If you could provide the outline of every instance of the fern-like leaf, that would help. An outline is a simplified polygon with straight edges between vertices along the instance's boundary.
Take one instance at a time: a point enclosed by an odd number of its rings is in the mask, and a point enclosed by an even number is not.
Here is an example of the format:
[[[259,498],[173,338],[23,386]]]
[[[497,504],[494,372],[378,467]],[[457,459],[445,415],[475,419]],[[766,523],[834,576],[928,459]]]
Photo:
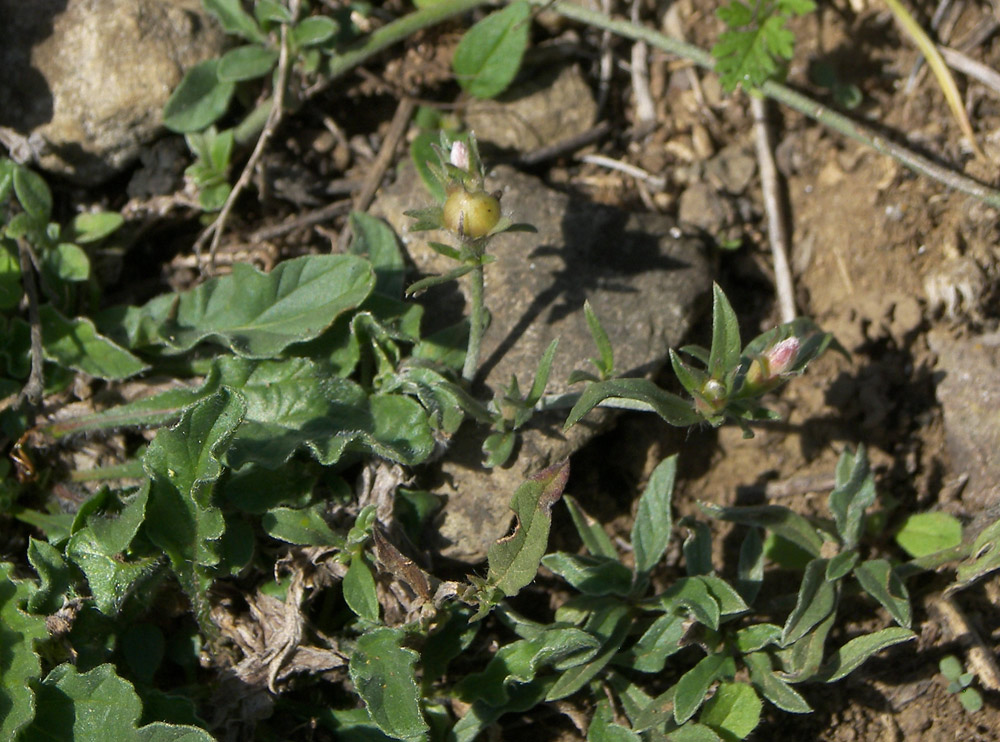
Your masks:
[[[753,7],[739,0],[734,1],[718,9],[717,16],[728,25],[712,50],[723,89],[730,93],[741,84],[749,88],[758,88],[767,80],[778,76],[784,61],[792,58],[795,41],[794,35],[785,25],[793,15],[802,15],[816,9],[813,0],[759,0]]]

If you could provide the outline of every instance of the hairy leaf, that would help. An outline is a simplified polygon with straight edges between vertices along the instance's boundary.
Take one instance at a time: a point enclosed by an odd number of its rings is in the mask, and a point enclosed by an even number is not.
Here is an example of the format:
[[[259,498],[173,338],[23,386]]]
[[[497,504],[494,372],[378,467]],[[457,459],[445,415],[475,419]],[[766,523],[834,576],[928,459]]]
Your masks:
[[[811,629],[824,620],[836,609],[836,588],[825,579],[827,559],[815,559],[807,565],[797,597],[795,608],[789,616],[783,629],[781,640],[782,646],[789,646],[807,634]]]
[[[403,630],[381,627],[364,634],[359,638],[349,664],[350,676],[372,719],[384,733],[396,739],[413,740],[425,738],[428,728],[420,709],[420,693],[415,676],[415,666],[418,654],[402,645],[407,635]]]
[[[599,596],[610,595],[627,596],[631,590],[632,572],[616,559],[601,556],[577,555],[561,552],[554,552],[543,557],[542,562],[545,566],[582,593]]]
[[[344,599],[350,609],[358,616],[368,621],[378,622],[380,608],[376,592],[376,586],[371,570],[363,557],[359,554],[353,557],[342,584]]]
[[[196,132],[206,128],[222,117],[228,108],[235,89],[235,83],[221,81],[218,77],[219,59],[208,59],[189,69],[164,106],[163,115],[163,123],[165,127],[177,133]]]
[[[563,500],[566,504],[577,531],[584,545],[592,555],[606,557],[612,559],[618,559],[618,554],[610,539],[600,523],[584,511],[574,498],[569,495],[564,495]]]
[[[896,573],[889,561],[884,559],[877,559],[864,562],[856,568],[854,573],[864,590],[886,608],[895,621],[901,626],[909,628],[912,614],[908,592],[905,585]]]
[[[721,654],[710,654],[705,657],[693,668],[684,674],[677,683],[674,699],[674,707],[673,711],[676,722],[682,724],[689,720],[701,706],[710,687],[720,675],[726,660],[725,656]]]
[[[857,453],[853,454],[845,450],[839,459],[836,469],[836,486],[828,497],[828,506],[834,517],[843,548],[852,549],[856,547],[864,525],[864,512],[875,500],[876,495],[874,478],[870,471],[866,452],[863,446],[859,446]]]
[[[781,710],[792,713],[810,713],[812,709],[803,697],[793,688],[776,674],[773,670],[770,658],[765,652],[754,652],[744,657],[744,661],[749,669],[752,681],[764,697]]]
[[[639,403],[634,409],[644,409],[654,412],[670,425],[683,426],[693,425],[701,421],[688,402],[679,396],[663,390],[650,380],[631,378],[629,379],[612,379],[587,384],[579,399],[570,412],[564,427],[569,428],[600,403],[608,399],[628,400]]]
[[[699,717],[699,722],[710,727],[723,735],[728,739],[744,739],[759,725],[762,708],[762,703],[751,685],[743,683],[722,683],[714,695],[707,701],[703,710]]]
[[[913,631],[902,627],[892,627],[861,636],[847,642],[844,646],[837,650],[821,670],[819,679],[828,683],[841,679],[854,670],[875,654],[893,645],[913,639],[917,636]]]
[[[631,534],[631,541],[635,556],[635,569],[638,574],[648,573],[659,561],[665,552],[669,542],[672,524],[671,504],[677,467],[677,455],[665,459],[654,469],[640,498]]]
[[[593,613],[584,626],[585,631],[601,640],[601,649],[589,662],[566,669],[548,691],[545,700],[552,701],[567,697],[584,686],[593,678],[614,658],[625,639],[631,626],[631,619],[628,606],[615,603]]]
[[[701,504],[702,510],[709,516],[726,521],[764,528],[789,541],[815,557],[819,556],[823,541],[818,531],[803,517],[785,507],[773,505],[722,507],[711,504]]]
[[[33,590],[30,583],[12,579],[13,565],[0,562],[0,646],[3,650],[0,654],[0,739],[17,739],[16,733],[32,720],[36,713],[36,699],[29,684],[41,676],[41,662],[33,644],[48,637],[48,633],[44,617],[26,614],[19,606],[27,601]]]
[[[467,31],[456,48],[453,57],[453,67],[459,84],[468,92],[477,98],[491,98],[503,92],[516,76],[528,43],[531,9],[528,2],[518,0],[505,8],[486,17]]]

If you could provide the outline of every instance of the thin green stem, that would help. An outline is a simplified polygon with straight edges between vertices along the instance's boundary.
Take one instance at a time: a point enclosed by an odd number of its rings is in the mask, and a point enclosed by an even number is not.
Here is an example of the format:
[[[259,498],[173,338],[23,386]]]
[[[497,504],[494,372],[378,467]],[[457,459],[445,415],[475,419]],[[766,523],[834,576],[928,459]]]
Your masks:
[[[485,328],[484,279],[484,264],[478,263],[469,275],[470,279],[470,301],[471,307],[469,340],[461,377],[468,382],[472,381],[478,368],[481,344]]]
[[[836,131],[895,159],[907,167],[954,189],[972,196],[996,208],[1000,208],[1000,192],[964,175],[939,164],[899,144],[889,141],[872,128],[851,119],[780,83],[768,80],[760,89],[761,93],[803,114]],[[714,59],[705,50],[628,21],[616,19],[563,0],[550,4],[543,0],[530,0],[537,5],[544,5],[563,16],[634,40],[641,41],[672,54],[689,60],[706,69],[714,69]]]

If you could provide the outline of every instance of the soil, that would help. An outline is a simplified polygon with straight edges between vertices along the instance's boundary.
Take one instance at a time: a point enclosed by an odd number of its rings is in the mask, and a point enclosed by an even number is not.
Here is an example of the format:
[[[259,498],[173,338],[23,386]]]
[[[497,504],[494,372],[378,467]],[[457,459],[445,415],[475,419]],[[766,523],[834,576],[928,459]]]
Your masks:
[[[950,458],[928,334],[934,328],[959,336],[996,331],[1000,310],[996,212],[794,113],[774,108],[772,114],[791,230],[793,274],[798,310],[838,337],[852,358],[828,354],[771,401],[783,420],[755,428],[755,438],[745,439],[737,428],[677,432],[646,416],[630,415],[575,459],[569,491],[614,532],[627,536],[636,494],[655,464],[679,450],[681,477],[675,500],[677,515],[696,514],[699,500],[727,504],[774,500],[807,513],[824,504],[835,463],[844,447],[867,446],[876,475],[887,535],[910,513],[942,508],[972,520],[957,494],[964,465]],[[730,298],[749,338],[779,322],[759,177],[726,192],[731,163],[753,155],[752,120],[746,95],[723,96],[715,79],[656,52],[649,56],[656,120],[638,125],[627,71],[631,45],[613,38],[606,47],[616,61],[602,115],[613,131],[587,150],[632,164],[666,180],[659,191],[619,172],[565,157],[532,168],[553,185],[628,209],[708,215],[698,226],[720,242],[718,280]],[[386,130],[401,90],[450,105],[458,93],[445,68],[458,30],[452,26],[420,35],[344,85],[308,106],[276,136],[266,160],[270,198],[239,213],[224,253],[263,264],[337,243],[343,219],[261,241],[252,233],[328,200],[334,188],[357,189]],[[968,153],[932,76],[922,69],[911,92],[905,84],[919,57],[886,12],[864,0],[834,0],[808,20],[794,24],[798,43],[788,82],[832,105],[830,92],[808,83],[808,64],[831,63],[840,81],[858,86],[863,101],[851,114],[960,171],[993,182],[1000,157],[1000,92],[958,79],[987,161]],[[817,712],[806,716],[771,713],[752,739],[854,741],[1000,740],[1000,694],[985,691],[986,706],[975,715],[965,712],[936,669],[942,655],[965,653],[931,609],[941,584],[931,579],[914,587],[919,644],[884,653],[839,685],[807,687],[804,693]],[[189,250],[194,223],[153,232],[162,248],[148,249],[150,284],[133,283],[126,295],[158,283],[182,288],[194,278]],[[535,48],[570,46],[597,90],[601,33],[554,24],[537,30]],[[992,651],[1000,647],[1000,579],[959,594],[959,602]],[[677,0],[675,19],[690,41],[707,48],[720,30],[712,3]],[[994,15],[991,6],[969,2],[946,17],[947,40],[955,47]],[[989,67],[1000,67],[1000,36],[993,35],[966,52]],[[569,519],[559,519],[552,545],[575,548]],[[571,724],[558,724],[564,739],[581,739]],[[888,536],[874,547],[901,556]],[[690,339],[705,344],[709,326],[702,324]],[[874,626],[848,623],[843,629],[849,635]],[[722,251],[722,242],[739,237],[739,250]],[[879,627],[889,624],[886,615],[875,612]],[[343,128],[324,127],[327,115]],[[716,564],[729,574],[722,552]],[[642,16],[656,24],[651,9]]]

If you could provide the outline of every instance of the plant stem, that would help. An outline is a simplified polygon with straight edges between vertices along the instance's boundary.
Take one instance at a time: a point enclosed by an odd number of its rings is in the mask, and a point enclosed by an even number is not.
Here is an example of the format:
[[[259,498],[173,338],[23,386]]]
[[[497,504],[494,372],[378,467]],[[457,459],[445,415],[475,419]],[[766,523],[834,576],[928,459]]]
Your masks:
[[[761,93],[837,131],[895,159],[916,172],[936,180],[949,187],[972,196],[996,208],[1000,208],[1000,192],[964,175],[937,163],[899,144],[887,140],[876,131],[837,112],[782,84],[767,80],[760,89]],[[623,20],[619,20],[563,0],[550,4],[543,0],[531,0],[532,4],[543,5],[565,17],[638,41],[644,41],[652,46],[689,60],[706,69],[714,69],[714,60],[707,51],[639,25]]]
[[[470,273],[470,301],[471,307],[469,340],[461,378],[471,383],[478,368],[481,343],[485,328],[484,283],[484,266],[481,261]]]

